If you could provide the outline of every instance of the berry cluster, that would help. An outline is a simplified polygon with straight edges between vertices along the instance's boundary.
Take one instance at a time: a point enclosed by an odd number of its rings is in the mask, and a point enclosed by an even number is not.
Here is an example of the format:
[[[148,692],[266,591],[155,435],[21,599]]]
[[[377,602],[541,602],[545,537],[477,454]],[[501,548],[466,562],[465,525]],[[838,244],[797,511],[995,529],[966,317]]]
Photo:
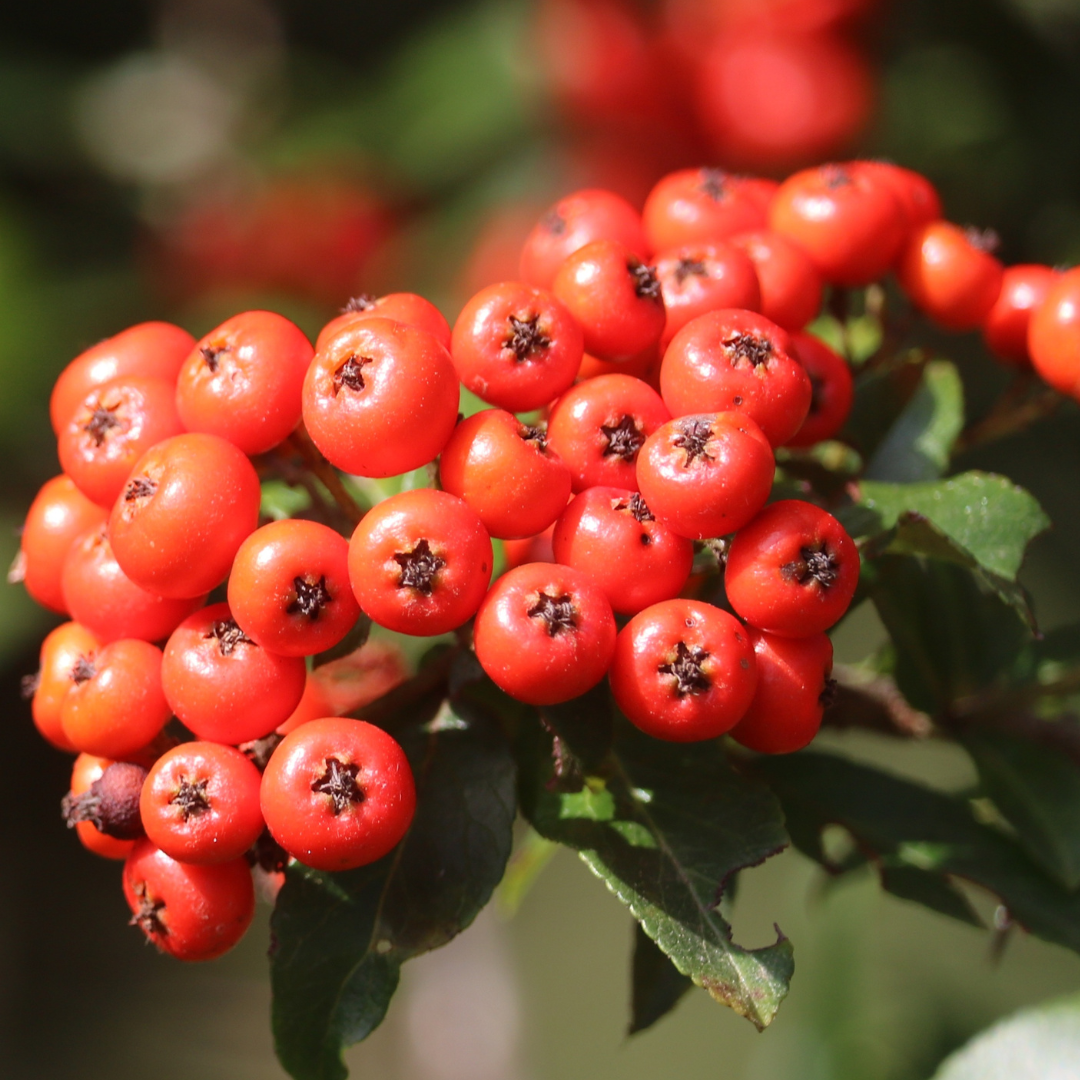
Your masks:
[[[926,179],[891,164],[856,162],[800,172],[781,184],[696,168],[663,177],[639,214],[615,194],[589,189],[560,200],[538,223],[521,254],[521,281],[489,285],[467,302],[452,329],[434,306],[413,293],[357,298],[319,334],[315,347],[288,319],[262,310],[238,314],[199,340],[164,322],[137,325],[79,355],[57,379],[50,410],[64,473],[45,484],[27,516],[17,574],[40,603],[71,618],[46,637],[32,690],[34,723],[55,747],[78,754],[64,812],[90,850],[125,861],[124,888],[135,921],[158,946],[180,959],[209,959],[236,943],[253,916],[251,863],[277,874],[291,857],[326,872],[362,866],[387,854],[408,830],[417,800],[409,762],[397,742],[376,725],[349,717],[407,677],[397,654],[373,640],[350,655],[366,674],[358,693],[333,696],[309,659],[342,647],[362,616],[394,633],[426,637],[456,632],[498,688],[540,708],[573,699],[607,678],[616,703],[633,724],[661,740],[694,741],[726,734],[759,753],[791,753],[815,737],[829,696],[832,648],[826,633],[846,612],[859,582],[859,551],[838,520],[813,502],[771,499],[777,447],[803,448],[838,434],[853,403],[847,361],[803,328],[820,310],[824,288],[864,287],[893,270],[913,302],[944,328],[982,328],[992,351],[1074,394],[1080,386],[1080,271],[1060,275],[1044,267],[1002,268],[980,240],[940,219],[940,202]],[[285,462],[295,483],[327,492],[352,519],[341,531],[314,519],[261,520],[261,478]],[[360,510],[343,477],[392,478],[429,465],[428,480]],[[491,407],[460,415],[461,384]],[[510,568],[495,580],[497,539]]]

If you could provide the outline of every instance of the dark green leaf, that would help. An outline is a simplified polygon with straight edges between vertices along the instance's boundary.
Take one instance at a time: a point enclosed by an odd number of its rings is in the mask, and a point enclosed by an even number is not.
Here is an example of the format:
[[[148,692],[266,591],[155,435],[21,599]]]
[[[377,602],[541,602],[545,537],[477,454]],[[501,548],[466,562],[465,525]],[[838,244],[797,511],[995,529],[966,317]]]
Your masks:
[[[844,440],[851,443],[865,459],[869,459],[891,429],[920,386],[926,358],[920,351],[913,350],[904,354],[890,365],[857,374],[853,407],[842,434]]]
[[[669,1012],[693,985],[692,980],[678,971],[668,958],[644,931],[639,923],[634,922],[634,947],[632,963],[632,994],[631,1017],[628,1033],[634,1034],[649,1027]]]
[[[368,640],[372,626],[372,621],[367,615],[362,613],[354,626],[344,638],[334,646],[315,657],[313,662],[315,667],[319,667],[325,664],[349,655],[362,647]]]
[[[984,925],[975,912],[967,898],[945,875],[917,867],[884,863],[879,867],[882,885],[888,892],[900,898],[918,903],[939,913],[980,928]]]
[[[298,1080],[340,1080],[347,1074],[341,1059],[342,1047],[363,1039],[381,1022],[398,980],[400,965],[409,958],[443,944],[472,922],[500,880],[511,848],[514,813],[514,765],[506,743],[490,717],[474,707],[451,708],[436,701],[396,718],[392,731],[404,747],[414,769],[418,791],[417,814],[407,836],[393,853],[371,866],[340,874],[319,873],[300,867],[290,870],[273,915],[273,1019],[276,1047],[283,1066]]]

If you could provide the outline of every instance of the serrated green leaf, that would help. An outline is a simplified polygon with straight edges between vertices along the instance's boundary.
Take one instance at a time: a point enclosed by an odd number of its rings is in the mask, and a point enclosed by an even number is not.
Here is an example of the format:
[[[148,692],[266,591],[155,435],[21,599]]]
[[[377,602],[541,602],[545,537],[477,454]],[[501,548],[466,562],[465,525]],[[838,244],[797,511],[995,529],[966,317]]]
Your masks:
[[[561,791],[553,760],[553,735],[537,722],[522,728],[520,744],[522,811],[542,835],[574,848],[640,922],[644,930],[681,973],[761,1028],[769,1024],[786,993],[793,969],[791,945],[781,935],[776,944],[756,950],[743,949],[732,940],[730,927],[717,909],[726,883],[738,869],[759,863],[788,844],[778,806],[766,788],[733,772],[719,740],[690,746],[663,743],[645,736],[621,719],[616,722],[613,746],[600,766],[602,778],[586,777],[583,791]],[[604,814],[597,813],[597,800],[605,796]]]
[[[431,731],[428,722],[440,709],[437,699],[399,719],[391,728],[408,755],[418,784],[417,814],[408,834],[396,850],[375,864],[344,873],[324,874],[301,867],[290,869],[272,918],[273,1023],[277,1053],[285,1069],[298,1080],[342,1080],[347,1074],[340,1055],[343,1047],[366,1037],[382,1021],[405,960],[446,943],[475,919],[501,878],[511,849],[514,814],[514,764],[507,745],[491,717],[472,706],[457,708],[462,723]]]
[[[632,990],[631,1017],[628,1034],[634,1034],[649,1027],[669,1012],[693,986],[692,980],[678,971],[668,958],[644,931],[639,923],[635,923],[631,981]]]

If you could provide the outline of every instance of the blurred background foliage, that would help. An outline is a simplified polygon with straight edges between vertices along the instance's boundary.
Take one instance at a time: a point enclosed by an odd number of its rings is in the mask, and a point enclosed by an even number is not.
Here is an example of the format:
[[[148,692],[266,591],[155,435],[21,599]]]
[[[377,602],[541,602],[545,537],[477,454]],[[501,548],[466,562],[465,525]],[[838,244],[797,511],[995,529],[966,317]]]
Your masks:
[[[826,46],[847,52],[817,72],[850,68],[839,127],[785,152],[736,129],[752,108],[705,95],[697,68],[730,62],[739,34],[712,46],[718,25],[758,0],[542,0],[161,0],[98,0],[93,5],[48,0],[0,8],[0,558],[14,556],[17,526],[36,488],[57,469],[46,412],[50,383],[80,349],[138,319],[169,317],[198,335],[242,307],[272,306],[313,332],[354,292],[408,288],[432,297],[451,319],[470,290],[513,274],[520,242],[539,212],[559,194],[581,185],[611,186],[638,203],[663,170],[707,161],[778,173],[822,152],[879,154],[924,171],[940,186],[950,218],[998,230],[1007,262],[1080,262],[1080,0],[759,0],[794,26],[850,9]],[[518,905],[505,902],[446,951],[415,963],[383,1029],[349,1054],[357,1076],[427,1080],[596,1080],[667,1075],[741,1080],[924,1080],[967,1037],[1012,1009],[1078,988],[1078,958],[1014,933],[996,940],[883,895],[868,878],[834,887],[792,853],[745,877],[735,908],[735,930],[750,945],[769,939],[765,909],[797,943],[797,978],[780,1018],[764,1036],[696,992],[652,1032],[626,1040],[629,922],[580,864],[563,851]],[[49,622],[16,587],[0,592],[0,651],[8,742],[0,761],[0,811],[9,827],[0,893],[0,1066],[7,1077],[278,1077],[269,1039],[263,929],[215,966],[182,968],[157,956],[128,928],[115,867],[92,859],[58,823],[68,764],[35,737],[17,687]],[[1073,619],[1080,599],[1080,425],[1073,405],[1034,432],[966,456],[959,466],[1001,470],[1037,494],[1057,527],[1037,542],[1024,576],[1045,627]],[[937,785],[962,788],[974,779],[959,750],[881,745],[865,737],[829,735],[836,747]],[[932,339],[964,372],[969,416],[985,411],[1006,380],[973,339]],[[881,641],[867,610],[855,611],[836,638],[840,659],[857,661]],[[769,84],[770,131],[782,131],[799,82]]]

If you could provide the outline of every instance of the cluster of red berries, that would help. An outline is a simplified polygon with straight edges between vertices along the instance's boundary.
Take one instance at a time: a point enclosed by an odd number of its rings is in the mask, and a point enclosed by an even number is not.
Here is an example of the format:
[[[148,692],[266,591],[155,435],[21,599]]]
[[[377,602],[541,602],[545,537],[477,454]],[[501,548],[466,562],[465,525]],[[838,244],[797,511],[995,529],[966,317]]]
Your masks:
[[[915,303],[945,327],[982,327],[998,355],[1024,361],[1032,307],[1031,355],[1040,371],[1080,365],[1079,274],[1007,270],[941,215],[936,193],[923,177],[889,164],[858,162],[800,172],[781,185],[699,169],[674,173],[657,183],[641,215],[611,192],[585,190],[562,200],[539,221],[522,254],[521,281],[490,285],[467,302],[452,329],[434,306],[413,293],[358,298],[321,331],[315,346],[285,317],[257,310],[235,316],[198,341],[169,323],[142,323],[86,351],[60,374],[50,403],[63,471],[34,500],[23,532],[19,574],[37,601],[72,618],[46,637],[33,687],[33,721],[53,745],[78,754],[65,812],[88,848],[125,861],[124,888],[136,922],[160,948],[186,960],[214,957],[239,940],[253,914],[251,859],[278,872],[290,857],[322,871],[362,866],[389,852],[407,831],[416,804],[413,779],[403,749],[376,725],[340,716],[363,702],[330,702],[306,661],[341,644],[363,614],[393,632],[428,637],[472,627],[474,652],[487,675],[510,696],[539,707],[573,699],[608,677],[615,700],[632,723],[657,738],[689,742],[729,733],[757,752],[793,752],[815,737],[830,686],[832,647],[825,632],[844,614],[858,585],[859,552],[837,519],[809,501],[769,501],[778,446],[804,447],[838,433],[852,404],[852,376],[843,358],[802,329],[818,312],[824,286],[864,286],[894,268]],[[392,478],[438,461],[438,486],[402,491],[363,513],[350,538],[312,519],[260,520],[260,471],[291,447],[330,488],[346,475]],[[699,599],[698,557],[719,560],[729,611]],[[492,407],[462,419],[459,382]],[[511,568],[492,584],[495,539],[503,541]],[[389,664],[368,701],[405,677]],[[194,741],[163,734],[174,716]]]

